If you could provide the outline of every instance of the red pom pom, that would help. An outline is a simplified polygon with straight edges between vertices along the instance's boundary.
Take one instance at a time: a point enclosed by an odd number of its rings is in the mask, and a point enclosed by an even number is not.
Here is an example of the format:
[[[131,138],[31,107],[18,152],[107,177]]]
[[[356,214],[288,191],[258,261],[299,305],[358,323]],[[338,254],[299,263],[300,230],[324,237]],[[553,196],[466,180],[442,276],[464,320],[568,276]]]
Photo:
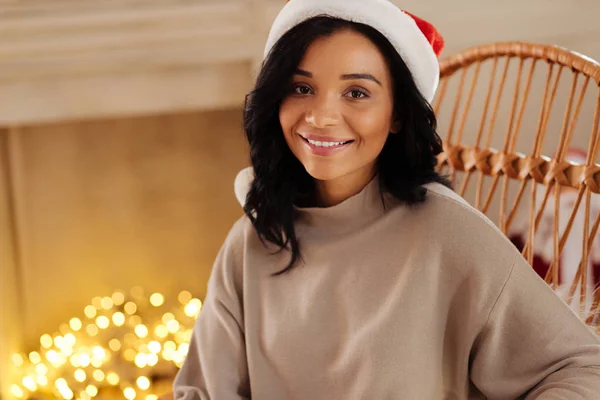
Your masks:
[[[431,45],[435,54],[439,57],[444,47],[445,43],[443,38],[434,26],[430,23],[404,10],[401,10],[406,14],[412,18],[416,23],[418,27],[424,35]]]

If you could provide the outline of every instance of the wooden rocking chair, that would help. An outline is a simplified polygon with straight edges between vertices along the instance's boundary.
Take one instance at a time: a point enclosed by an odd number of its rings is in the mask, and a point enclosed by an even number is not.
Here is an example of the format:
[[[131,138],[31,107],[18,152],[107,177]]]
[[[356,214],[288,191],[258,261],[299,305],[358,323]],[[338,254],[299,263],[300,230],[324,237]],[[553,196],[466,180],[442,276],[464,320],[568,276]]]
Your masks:
[[[600,223],[600,212],[593,212],[593,206],[600,197],[600,167],[596,162],[600,137],[600,64],[582,55],[555,46],[510,42],[485,45],[466,50],[442,61],[440,87],[433,105],[440,125],[438,129],[444,141],[444,153],[439,156],[439,169],[450,176],[456,191],[474,206],[491,218],[504,233],[512,237],[516,225],[523,227],[522,253],[533,267],[537,250],[543,247],[549,255],[547,270],[538,272],[553,289],[563,289],[563,298],[599,334],[600,295],[589,267],[592,249]],[[576,256],[565,260],[565,248],[569,241],[576,243]],[[574,147],[580,149],[581,162],[575,162],[568,157]],[[539,239],[541,225],[545,225],[547,240],[542,243]],[[570,268],[572,273],[560,275],[561,270]],[[580,305],[573,304],[574,297]]]

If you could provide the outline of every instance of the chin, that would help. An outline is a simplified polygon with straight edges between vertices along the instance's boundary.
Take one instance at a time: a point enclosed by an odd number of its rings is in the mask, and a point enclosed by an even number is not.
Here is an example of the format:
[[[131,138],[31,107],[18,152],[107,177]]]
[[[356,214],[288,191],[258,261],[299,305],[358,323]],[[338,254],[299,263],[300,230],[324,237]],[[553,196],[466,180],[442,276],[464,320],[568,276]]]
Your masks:
[[[316,180],[323,181],[329,181],[334,180],[339,177],[345,175],[339,171],[337,171],[333,168],[328,168],[320,166],[315,166],[309,167],[305,166],[305,169],[311,177],[312,177]]]

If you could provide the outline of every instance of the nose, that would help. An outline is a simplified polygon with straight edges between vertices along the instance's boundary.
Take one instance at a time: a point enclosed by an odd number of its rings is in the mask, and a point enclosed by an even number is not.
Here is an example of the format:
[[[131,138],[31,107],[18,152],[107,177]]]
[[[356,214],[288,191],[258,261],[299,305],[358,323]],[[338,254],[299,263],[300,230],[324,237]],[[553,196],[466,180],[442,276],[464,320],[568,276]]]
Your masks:
[[[324,96],[319,99],[316,98],[312,105],[306,111],[305,118],[306,122],[317,128],[324,128],[335,125],[339,122],[340,117],[338,111],[333,104],[334,100]]]

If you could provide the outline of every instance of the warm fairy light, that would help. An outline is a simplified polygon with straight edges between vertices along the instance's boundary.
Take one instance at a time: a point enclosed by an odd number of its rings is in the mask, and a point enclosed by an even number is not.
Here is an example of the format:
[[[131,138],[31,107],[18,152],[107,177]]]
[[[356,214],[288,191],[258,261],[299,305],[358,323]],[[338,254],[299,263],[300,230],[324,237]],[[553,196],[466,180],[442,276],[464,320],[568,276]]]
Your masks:
[[[54,337],[54,343],[57,348],[62,349],[64,346],[65,348],[65,342],[63,336],[58,335]]]
[[[158,325],[155,329],[155,335],[159,337],[160,338],[164,338],[168,335],[168,331],[165,325]]]
[[[48,348],[52,347],[53,341],[52,342],[52,338],[49,334],[45,334],[40,337],[40,342],[42,347],[47,348]]]
[[[105,375],[103,371],[98,369],[97,369],[93,372],[93,376],[96,381],[101,382],[105,379]]]
[[[94,297],[91,302],[93,306],[97,309],[101,309],[102,307],[102,298],[100,297]]]
[[[36,368],[36,372],[40,375],[44,375],[48,373],[48,369],[46,365],[44,364],[37,364],[35,370]]]
[[[105,329],[109,326],[110,320],[105,316],[99,316],[96,320],[96,325],[101,329]]]
[[[186,305],[192,298],[192,294],[189,292],[187,291],[183,291],[179,293],[178,298],[179,301],[182,305]]]
[[[98,394],[98,390],[96,386],[92,385],[88,385],[86,388],[86,392],[92,397],[94,397]]]
[[[105,351],[102,347],[98,346],[94,346],[92,350],[93,357],[97,358],[98,359],[102,359],[106,356],[106,352]]]
[[[183,343],[179,345],[178,352],[185,355],[188,353],[189,349],[189,344],[187,343]]]
[[[24,387],[31,391],[33,391],[37,390],[37,386],[35,381],[31,377],[27,376],[28,377],[23,378],[22,383]]]
[[[151,341],[148,345],[148,349],[153,353],[159,353],[161,350],[161,344],[157,341]]]
[[[148,330],[146,326],[142,324],[140,324],[136,326],[134,330],[135,334],[140,338],[144,338],[148,336]]]
[[[189,317],[196,318],[199,313],[201,309],[202,305],[201,301],[197,298],[193,298],[185,307],[184,310],[185,314]]]
[[[85,313],[86,317],[90,318],[90,319],[95,317],[97,313],[97,308],[92,305],[87,305],[84,310],[84,315]]]
[[[164,297],[162,294],[158,293],[153,293],[150,297],[150,302],[154,307],[158,307],[164,304]]]
[[[76,343],[76,336],[71,333],[67,333],[64,337],[64,343],[66,347],[73,347]]]
[[[83,382],[86,380],[87,376],[84,370],[79,368],[80,369],[75,370],[74,375],[75,379],[79,382]]]
[[[79,331],[82,327],[82,323],[80,319],[78,318],[72,318],[69,322],[69,324],[72,330],[75,331]]]
[[[175,317],[172,313],[168,312],[162,315],[162,321],[165,325],[170,321],[175,319]]]
[[[117,312],[113,314],[112,318],[114,325],[118,327],[123,326],[123,325],[125,322],[125,317],[123,313],[121,312]]]
[[[15,384],[14,383],[11,387],[11,391],[14,396],[18,398],[22,398],[24,397],[24,393],[22,389],[22,388]]]
[[[90,365],[91,361],[91,359],[89,355],[84,353],[79,355],[78,362],[81,367],[87,367]]]
[[[101,307],[106,310],[108,310],[112,308],[113,306],[113,299],[110,297],[103,297],[101,301]]]
[[[44,386],[48,385],[48,381],[47,377],[43,375],[39,375],[36,380],[37,382],[40,386]]]
[[[19,354],[13,354],[12,359],[13,365],[16,367],[21,367],[23,364],[23,357]]]
[[[33,364],[37,364],[41,361],[41,357],[39,353],[34,351],[30,353],[29,354],[29,359]]]
[[[136,395],[136,390],[130,387],[128,387],[123,390],[123,393],[126,398],[126,399],[131,400],[135,399]]]
[[[120,398],[156,400],[148,374],[162,374],[164,364],[160,364],[160,370],[154,370],[159,363],[169,362],[173,367],[181,367],[188,352],[194,321],[181,316],[197,317],[202,307],[202,302],[187,291],[181,291],[177,297],[179,302],[168,312],[160,312],[160,308],[169,303],[164,295],[159,292],[144,296],[143,288],[133,288],[132,298],[117,290],[111,296],[95,297],[85,309],[83,318],[71,318],[52,334],[45,333],[39,337],[39,350],[29,353],[12,355],[12,368],[22,374],[9,388],[10,398],[21,399],[47,398],[73,400],[90,400],[98,396],[105,397],[103,389],[112,387],[106,395],[112,390],[124,390]]]
[[[171,320],[166,324],[167,330],[171,333],[176,333],[179,329],[179,322],[176,320]]]
[[[91,361],[91,365],[95,368],[100,368],[103,364],[103,360],[101,359],[93,358]]]
[[[47,359],[50,363],[55,364],[60,362],[60,358],[59,354],[55,351],[53,350],[49,350],[45,355]]]
[[[146,355],[142,353],[138,353],[135,357],[134,364],[139,368],[143,368],[147,366],[147,362]]]
[[[121,343],[118,339],[114,338],[110,340],[108,345],[111,350],[115,352],[119,351],[121,348]]]
[[[118,375],[114,372],[109,372],[106,377],[107,382],[112,385],[116,385],[119,383],[120,379]]]
[[[99,330],[97,326],[93,324],[90,324],[86,326],[86,331],[89,336],[93,337],[97,335]]]
[[[74,354],[70,356],[69,361],[72,366],[76,368],[79,367],[80,367],[79,360],[79,359],[78,355]]]
[[[131,302],[127,302],[124,307],[125,312],[130,315],[135,314],[136,310],[137,312],[137,307],[135,303]]]
[[[144,376],[139,376],[136,381],[137,385],[140,389],[145,390],[149,389],[150,385],[150,382],[148,378]]]
[[[158,355],[156,354],[150,354],[146,356],[147,365],[150,366],[155,366],[158,362]]]

